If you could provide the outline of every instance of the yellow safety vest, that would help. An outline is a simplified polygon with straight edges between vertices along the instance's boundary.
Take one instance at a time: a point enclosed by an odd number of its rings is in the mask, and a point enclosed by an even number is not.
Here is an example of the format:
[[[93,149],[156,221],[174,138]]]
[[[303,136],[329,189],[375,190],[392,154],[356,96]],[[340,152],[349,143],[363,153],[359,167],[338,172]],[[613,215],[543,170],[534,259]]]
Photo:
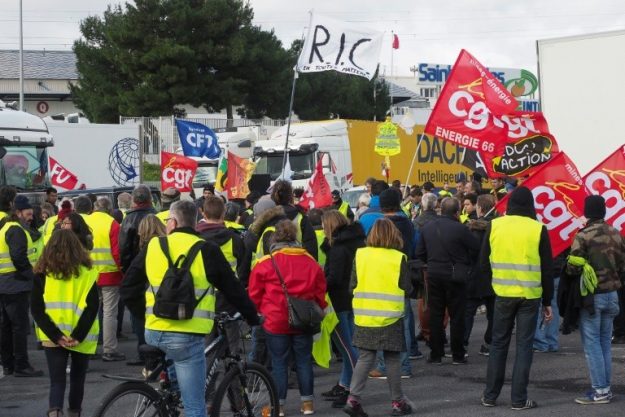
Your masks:
[[[325,238],[325,234],[323,230],[324,229],[316,229],[315,232],[317,240],[318,252],[318,262],[320,266],[324,267],[326,262],[326,253],[321,250],[321,246]]]
[[[4,219],[4,218],[8,217],[8,213],[3,211],[0,211],[0,220]]]
[[[54,215],[54,216],[49,217],[41,228],[43,243],[45,246],[50,239],[57,223],[58,221],[58,215]]]
[[[22,227],[20,223],[13,221],[7,221],[0,230],[0,275],[17,271],[12,262],[10,255],[8,243],[6,241],[6,234],[9,228],[16,226],[23,230],[27,240],[27,256],[31,264],[34,265],[38,259],[39,255],[29,232]]]
[[[354,290],[353,307],[355,318],[355,324],[364,327],[384,327],[394,323],[404,316],[405,300],[405,292],[398,285],[398,280],[400,276],[401,262],[406,256],[398,250],[372,247],[367,247],[356,250],[356,263],[357,285]]]
[[[347,202],[343,201],[338,210],[341,214],[343,214],[347,219],[348,217],[348,211],[351,210],[349,205]]]
[[[460,223],[464,224],[465,223],[469,220],[469,214],[463,213],[459,216]]]
[[[312,354],[315,361],[318,365],[325,368],[329,368],[329,365],[331,357],[331,335],[339,321],[335,313],[328,294],[326,293],[325,299],[328,304],[324,311],[325,315],[320,327],[321,329],[319,333],[313,335],[313,339]]]
[[[496,294],[503,297],[520,297],[528,299],[536,299],[542,297],[541,274],[541,264],[539,252],[539,244],[543,225],[539,222],[524,216],[508,215],[492,220],[491,224],[490,245],[491,249],[490,260],[492,271],[492,287]]]
[[[98,273],[95,268],[89,269],[81,265],[78,277],[74,276],[68,279],[57,279],[48,274],[47,276],[43,295],[46,313],[64,335],[70,336],[76,327],[85,307],[88,294],[98,278]],[[86,354],[92,354],[96,352],[99,330],[99,322],[96,317],[85,339],[76,346],[67,349]],[[51,341],[37,325],[36,332],[40,341]]]
[[[163,223],[164,224],[166,224],[167,220],[168,217],[169,219],[170,211],[168,210],[164,210],[166,211],[162,211],[156,214],[156,217],[160,219]]]
[[[83,216],[87,224],[91,228],[93,239],[93,248],[91,251],[91,257],[94,267],[100,273],[116,272],[120,270],[113,257],[110,239],[110,231],[112,225],[115,221],[113,217],[106,213],[96,211],[89,215]]]
[[[265,256],[264,250],[264,246],[263,242],[265,234],[271,232],[275,232],[275,226],[269,226],[265,228],[260,237],[257,244],[256,249],[252,258],[252,265],[251,263],[252,268],[257,264],[259,260]]]
[[[232,270],[236,276],[237,270],[237,260],[234,255],[233,248],[233,240],[232,238],[220,246],[221,251],[228,262]]]
[[[153,314],[154,298],[163,279],[164,274],[168,267],[168,261],[161,249],[159,239],[154,237],[148,244],[145,266],[150,287],[146,291],[146,321],[145,328],[151,330],[200,334],[209,334],[213,326],[215,307],[215,298],[214,289],[207,279],[201,252],[195,258],[190,268],[193,279],[196,296],[198,299],[208,290],[206,294],[196,307],[192,318],[187,320],[172,320],[160,318]],[[192,246],[203,239],[191,234],[175,232],[167,236],[171,260],[175,261],[181,255],[186,255]]]
[[[401,206],[402,211],[410,218],[411,214],[412,202],[410,201]]]
[[[244,232],[245,231],[245,227],[242,225],[236,222],[228,221],[224,221],[225,226],[230,229],[232,229],[240,233]]]
[[[449,191],[444,190],[440,190],[438,194],[441,197],[453,197],[453,194]]]

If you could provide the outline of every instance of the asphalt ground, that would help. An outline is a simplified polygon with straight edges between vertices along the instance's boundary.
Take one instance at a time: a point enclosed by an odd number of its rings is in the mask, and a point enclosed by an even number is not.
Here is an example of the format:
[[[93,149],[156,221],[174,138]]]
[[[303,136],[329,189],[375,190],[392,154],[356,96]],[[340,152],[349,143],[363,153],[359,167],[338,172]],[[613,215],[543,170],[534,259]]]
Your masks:
[[[402,379],[402,386],[405,394],[414,405],[414,416],[511,416],[516,415],[547,416],[625,416],[625,345],[613,345],[613,365],[612,388],[615,397],[611,404],[582,406],[574,403],[574,398],[588,390],[590,386],[587,370],[578,332],[560,337],[561,349],[555,353],[535,353],[528,391],[530,399],[537,401],[539,407],[531,410],[517,411],[510,410],[510,397],[509,382],[514,354],[514,339],[508,356],[507,380],[496,407],[486,408],[480,405],[480,398],[485,382],[487,357],[477,355],[486,323],[485,315],[478,313],[469,349],[468,365],[451,365],[451,359],[446,358],[442,366],[428,364],[424,359],[412,361],[412,379]],[[18,378],[9,375],[0,380],[0,417],[37,417],[46,416],[49,379],[43,351],[36,350],[35,340],[31,337],[30,360],[35,368],[45,370],[46,376],[39,378]],[[142,367],[127,366],[125,362],[106,362],[92,359],[86,381],[83,417],[90,417],[99,402],[118,382],[102,378],[102,374],[138,375]],[[337,381],[340,363],[333,361],[329,369],[315,368],[316,416],[344,416],[342,411],[331,408],[331,403],[322,399],[320,393],[332,387]],[[390,415],[389,393],[386,381],[369,379],[363,402],[364,409],[371,417]],[[289,389],[285,415],[290,416],[299,416],[299,394],[297,389]],[[128,357],[134,357],[136,342],[133,335],[127,340],[120,342],[120,349]],[[130,335],[130,323],[124,323],[124,334]],[[428,350],[420,341],[420,349],[427,354]]]

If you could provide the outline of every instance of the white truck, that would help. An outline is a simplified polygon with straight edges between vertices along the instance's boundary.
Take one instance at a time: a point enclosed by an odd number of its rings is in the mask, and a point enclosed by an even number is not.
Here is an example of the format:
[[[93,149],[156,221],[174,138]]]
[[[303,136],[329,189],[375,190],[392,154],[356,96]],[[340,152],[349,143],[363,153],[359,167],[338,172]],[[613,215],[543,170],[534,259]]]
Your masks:
[[[0,185],[10,185],[15,186],[20,194],[26,194],[34,202],[44,198],[43,190],[50,186],[48,171],[48,148],[54,145],[52,137],[45,122],[39,117],[16,109],[0,101]]]
[[[567,153],[576,164],[581,174],[586,174],[621,145],[625,143],[623,132],[623,99],[625,95],[625,84],[621,82],[625,73],[625,30],[542,40],[537,41],[539,79],[541,108],[549,124],[550,130],[558,142],[561,150]]]

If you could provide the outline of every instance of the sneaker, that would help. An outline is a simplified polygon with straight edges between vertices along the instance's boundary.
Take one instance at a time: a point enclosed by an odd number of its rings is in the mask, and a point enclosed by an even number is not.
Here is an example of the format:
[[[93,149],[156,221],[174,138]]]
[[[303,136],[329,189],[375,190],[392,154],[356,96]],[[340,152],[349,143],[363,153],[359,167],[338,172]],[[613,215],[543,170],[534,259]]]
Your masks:
[[[314,414],[313,400],[309,400],[307,401],[303,401],[301,405],[300,412],[304,415],[310,415]]]
[[[375,370],[370,371],[368,375],[369,378],[374,379],[387,379],[386,375],[382,372],[376,369],[373,369]]]
[[[17,377],[40,377],[44,376],[44,372],[40,370],[36,370],[31,366],[28,367],[20,370],[16,369],[14,371],[14,376]]]
[[[625,335],[621,336],[614,336],[612,339],[612,344],[625,344]]]
[[[415,360],[421,359],[425,356],[419,351],[415,353],[410,355],[408,359]]]
[[[111,352],[109,353],[103,353],[102,356],[102,360],[105,362],[109,362],[122,361],[126,359],[126,357],[123,353],[117,352]]]
[[[338,384],[334,385],[329,391],[321,393],[322,396],[325,397],[329,400],[342,396],[345,392],[349,392],[346,389]]]
[[[334,399],[334,400],[331,405],[332,408],[341,408],[345,407],[346,404],[349,396],[349,391],[345,390],[344,390],[342,394]]]
[[[494,407],[496,406],[496,402],[495,400],[491,400],[484,397],[481,397],[481,405],[485,407]]]
[[[450,353],[445,353],[444,356],[446,358],[452,358],[452,354]]]
[[[453,359],[452,364],[455,365],[464,365],[468,363],[468,360],[466,356],[461,359]]]
[[[410,373],[406,373],[402,372],[401,377],[401,379],[408,379],[412,378],[412,374]]]
[[[516,404],[512,404],[511,410],[523,410],[535,408],[538,406],[536,402],[528,399],[523,403]]]
[[[390,414],[392,416],[402,416],[412,414],[412,408],[410,404],[405,400],[401,400],[399,401],[393,401],[392,404],[392,410]]]
[[[584,405],[597,404],[609,404],[613,396],[610,392],[602,394],[597,393],[597,392],[593,390],[588,392],[587,392],[585,396],[574,399],[576,403]]]
[[[489,348],[487,345],[483,344],[482,344],[478,353],[483,356],[489,356]]]
[[[360,403],[356,401],[352,400],[348,400],[343,410],[345,413],[352,417],[368,417],[368,415],[363,409]]]
[[[441,358],[434,358],[430,355],[427,359],[427,363],[428,363],[436,365],[442,365],[442,361]]]
[[[281,404],[279,407],[279,417],[285,417],[285,413],[284,408]]]

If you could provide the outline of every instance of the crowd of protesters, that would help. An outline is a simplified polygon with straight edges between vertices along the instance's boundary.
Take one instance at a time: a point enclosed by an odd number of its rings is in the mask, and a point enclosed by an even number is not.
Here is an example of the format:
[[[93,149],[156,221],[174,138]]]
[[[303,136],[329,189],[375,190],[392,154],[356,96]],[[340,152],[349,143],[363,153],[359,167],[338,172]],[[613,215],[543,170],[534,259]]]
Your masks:
[[[581,404],[606,404],[612,400],[610,343],[625,343],[625,318],[622,282],[625,277],[625,245],[619,232],[604,222],[606,207],[602,196],[589,196],[585,202],[586,226],[579,231],[570,249],[553,259],[547,229],[537,220],[532,193],[521,185],[494,178],[487,192],[479,178],[468,179],[462,174],[439,189],[429,182],[414,187],[368,178],[365,190],[352,209],[338,191],[332,192],[332,206],[307,210],[298,204],[301,194],[286,181],[276,180],[267,196],[253,191],[241,202],[227,202],[208,185],[199,200],[185,201],[176,189],[162,191],[162,211],[157,210],[149,187],[141,185],[117,198],[117,210],[107,197],[84,196],[58,202],[56,190],[48,189],[46,203],[35,205],[11,187],[0,187],[0,357],[4,376],[43,377],[44,371],[34,369],[28,360],[27,337],[31,330],[28,305],[36,326],[36,336],[47,358],[50,387],[48,416],[80,416],[89,358],[144,365],[138,348],[136,357],[127,358],[118,348],[124,311],[128,311],[138,346],[147,343],[161,348],[173,361],[186,417],[207,416],[204,396],[205,360],[203,350],[216,312],[240,312],[251,327],[251,359],[270,368],[278,390],[281,417],[294,412],[285,408],[290,369],[295,371],[303,415],[315,413],[314,361],[326,367],[333,350],[343,361],[335,385],[319,394],[350,416],[366,417],[366,381],[370,378],[387,378],[392,416],[408,415],[419,410],[402,392],[401,379],[413,377],[411,361],[425,358],[420,341],[428,347],[426,362],[434,366],[448,361],[457,366],[466,365],[475,314],[484,310],[488,323],[477,353],[488,357],[486,384],[480,400],[484,407],[495,407],[504,382],[506,363],[513,327],[517,337],[510,405],[514,411],[537,407],[526,391],[534,352],[558,352],[558,334],[579,328],[590,376],[591,391],[574,400]],[[197,298],[192,317],[181,320],[164,318],[156,312],[156,294],[169,264],[187,256]],[[286,297],[297,297],[315,302],[325,313],[321,337],[293,328]],[[241,352],[241,322],[234,322],[226,329],[232,352]],[[69,407],[64,415],[65,371],[69,365]],[[498,215],[494,206],[506,197],[505,215]]]

